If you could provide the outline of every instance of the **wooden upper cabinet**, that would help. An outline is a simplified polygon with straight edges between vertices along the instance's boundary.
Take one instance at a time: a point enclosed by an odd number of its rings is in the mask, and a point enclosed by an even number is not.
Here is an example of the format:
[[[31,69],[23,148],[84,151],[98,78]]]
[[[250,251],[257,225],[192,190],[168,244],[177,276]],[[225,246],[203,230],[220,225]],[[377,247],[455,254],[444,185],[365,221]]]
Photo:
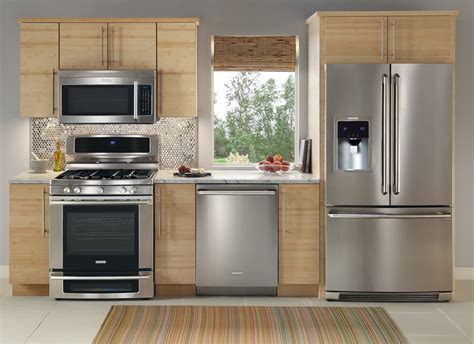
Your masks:
[[[156,69],[156,23],[109,23],[108,37],[109,53],[109,69]]]
[[[320,43],[325,47],[326,59],[326,63],[387,63],[387,17],[330,17],[324,18],[325,22],[325,42]]]
[[[197,28],[195,23],[157,23],[157,30],[158,97],[158,106],[157,104],[158,115],[169,117],[180,116],[197,116],[197,111],[196,58],[196,36]]]
[[[155,186],[155,284],[191,285],[195,284],[195,184],[159,184]]]
[[[22,23],[20,26],[20,113],[22,117],[50,117],[57,116],[57,91],[54,85],[55,78],[58,68],[58,49],[59,51],[58,36],[59,24],[55,23]]]
[[[60,23],[60,69],[107,69],[108,54],[107,43],[107,23]]]
[[[454,54],[455,48],[455,16],[401,16],[399,17],[389,17],[389,33],[388,31],[389,42],[388,47],[389,63],[454,63],[455,58]]]
[[[289,285],[293,284],[301,285],[310,284],[315,285],[319,284],[319,185],[315,184],[280,184],[279,189],[279,285]]]
[[[10,283],[14,285],[21,284],[49,284],[49,205],[48,185],[44,184],[11,184],[9,198],[9,253]]]

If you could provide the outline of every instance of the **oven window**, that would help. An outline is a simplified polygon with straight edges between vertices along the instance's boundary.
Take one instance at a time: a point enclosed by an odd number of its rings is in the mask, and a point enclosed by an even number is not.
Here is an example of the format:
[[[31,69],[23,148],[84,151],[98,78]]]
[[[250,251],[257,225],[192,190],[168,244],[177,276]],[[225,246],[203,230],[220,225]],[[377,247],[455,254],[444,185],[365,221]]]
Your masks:
[[[62,85],[62,116],[69,116],[78,115],[103,116],[133,116],[134,94],[134,89],[133,85]]]
[[[98,204],[94,206],[88,205],[72,205],[63,207],[63,221],[64,269],[89,271],[94,270],[112,270],[133,271],[138,269],[138,241],[139,223],[138,219],[139,205],[103,205]]]

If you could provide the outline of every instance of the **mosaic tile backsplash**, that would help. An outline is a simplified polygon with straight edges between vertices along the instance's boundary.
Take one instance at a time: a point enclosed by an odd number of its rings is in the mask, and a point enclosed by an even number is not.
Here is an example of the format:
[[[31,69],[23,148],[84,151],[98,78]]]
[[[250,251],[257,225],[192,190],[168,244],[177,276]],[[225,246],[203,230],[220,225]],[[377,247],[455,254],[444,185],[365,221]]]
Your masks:
[[[66,137],[70,135],[105,134],[156,134],[159,136],[160,166],[161,169],[174,169],[184,164],[192,166],[197,166],[197,118],[162,118],[154,124],[145,125],[125,124],[78,125],[64,124],[59,124],[57,119],[51,118],[32,118],[30,124],[30,143],[31,151],[37,154],[40,158],[51,159],[55,148],[55,137],[59,138],[62,144],[62,149],[64,150]]]

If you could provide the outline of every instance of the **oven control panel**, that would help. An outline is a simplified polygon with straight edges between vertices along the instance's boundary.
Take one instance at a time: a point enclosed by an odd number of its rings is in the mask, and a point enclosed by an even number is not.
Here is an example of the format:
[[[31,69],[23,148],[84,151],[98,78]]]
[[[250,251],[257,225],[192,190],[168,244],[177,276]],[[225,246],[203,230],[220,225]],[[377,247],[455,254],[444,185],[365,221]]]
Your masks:
[[[65,195],[69,196],[90,195],[153,195],[153,185],[123,185],[121,186],[115,185],[53,185],[51,187],[51,195]]]

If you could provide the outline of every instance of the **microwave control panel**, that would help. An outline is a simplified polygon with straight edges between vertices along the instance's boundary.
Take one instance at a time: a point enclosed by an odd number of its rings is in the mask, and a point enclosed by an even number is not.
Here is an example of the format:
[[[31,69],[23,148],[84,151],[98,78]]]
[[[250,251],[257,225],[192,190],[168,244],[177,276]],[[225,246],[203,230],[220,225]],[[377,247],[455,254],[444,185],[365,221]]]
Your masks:
[[[139,85],[139,114],[142,115],[152,115],[152,86],[150,85]]]

